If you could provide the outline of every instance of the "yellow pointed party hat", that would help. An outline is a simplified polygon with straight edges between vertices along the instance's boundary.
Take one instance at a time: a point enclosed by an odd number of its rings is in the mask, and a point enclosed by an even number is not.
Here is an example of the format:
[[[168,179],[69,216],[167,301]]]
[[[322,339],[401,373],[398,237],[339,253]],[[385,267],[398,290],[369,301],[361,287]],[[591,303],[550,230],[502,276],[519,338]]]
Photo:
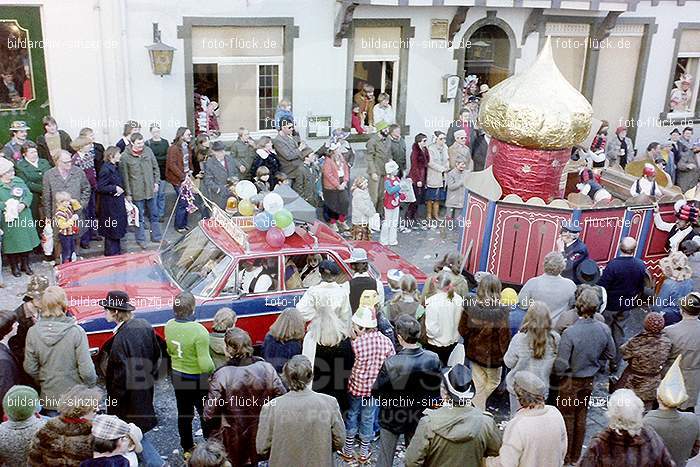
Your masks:
[[[662,380],[657,390],[657,399],[666,406],[672,408],[678,407],[686,401],[689,397],[686,391],[684,380],[680,367],[681,355],[678,356]]]

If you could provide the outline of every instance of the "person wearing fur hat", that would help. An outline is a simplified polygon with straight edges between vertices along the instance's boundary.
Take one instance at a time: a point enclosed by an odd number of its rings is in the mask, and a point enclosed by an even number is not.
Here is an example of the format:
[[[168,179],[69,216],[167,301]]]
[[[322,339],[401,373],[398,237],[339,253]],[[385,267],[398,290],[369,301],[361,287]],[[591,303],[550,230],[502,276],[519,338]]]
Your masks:
[[[662,313],[666,327],[681,321],[681,315],[679,301],[693,290],[692,270],[687,256],[681,252],[677,251],[671,253],[660,261],[660,267],[665,277],[661,288],[654,298],[651,308],[654,312]]]
[[[684,379],[679,367],[680,355],[668,371],[656,390],[656,399],[659,405],[658,409],[649,411],[643,418],[644,425],[651,427],[663,440],[677,467],[684,467],[689,458],[696,456],[700,451],[700,426],[696,415],[679,411],[678,407],[688,399]]]
[[[627,127],[621,126],[615,130],[615,137],[610,138],[607,142],[606,147],[606,155],[610,166],[617,165],[621,166],[623,170],[627,163],[633,160],[634,156],[634,147],[632,141],[627,135]]]
[[[682,411],[693,412],[700,392],[700,349],[697,344],[700,340],[700,321],[698,317],[700,313],[700,293],[692,291],[689,295],[680,300],[681,313],[682,317],[681,321],[664,329],[664,333],[671,339],[671,352],[665,365],[670,366],[679,354],[682,358],[680,368],[686,383],[689,399],[679,406]]]
[[[664,326],[663,316],[658,313],[651,312],[647,314],[644,320],[644,328],[642,332],[633,337],[620,347],[621,356],[626,361],[627,365],[615,387],[632,389],[635,393],[644,403],[646,410],[651,409],[656,398],[656,389],[662,377],[662,368],[671,351],[671,342],[667,336],[662,333]]]
[[[683,200],[679,200],[674,205],[674,209],[676,213],[676,223],[665,222],[661,217],[658,205],[654,205],[654,224],[657,229],[668,232],[668,236],[666,242],[666,250],[669,252],[679,251],[681,246],[685,241],[690,240],[696,235],[695,228],[698,222],[698,218],[700,211],[697,207],[687,203]]]
[[[563,417],[556,407],[545,404],[548,385],[535,374],[526,370],[518,372],[513,379],[513,389],[520,407],[506,426],[498,457],[486,459],[486,467],[517,466],[562,466],[567,447],[567,437]]]
[[[329,147],[329,154],[325,159],[322,169],[323,190],[324,204],[329,216],[329,222],[332,229],[337,232],[351,230],[345,221],[349,210],[350,198],[348,189],[350,182],[350,168],[340,151],[340,145],[336,143],[332,143]]]
[[[377,214],[375,206],[370,196],[368,189],[368,180],[361,176],[356,178],[352,186],[352,225],[351,236],[352,240],[363,240],[367,241],[371,239],[370,223],[373,217]]]
[[[391,160],[385,163],[385,171],[387,175],[384,184],[384,219],[381,229],[380,242],[384,245],[389,245],[394,246],[398,244],[397,238],[399,218],[399,212],[400,202],[402,197],[401,193],[400,180],[397,175],[399,171],[399,166],[395,161]]]
[[[2,253],[8,256],[13,276],[21,277],[20,269],[28,275],[32,276],[33,272],[29,264],[29,253],[39,245],[39,239],[30,208],[33,197],[31,192],[23,180],[15,175],[14,165],[8,159],[0,158],[0,229],[3,233],[2,244]]]
[[[4,396],[2,400],[3,409],[7,420],[0,424],[0,465],[25,466],[27,461],[29,446],[37,431],[46,423],[46,419],[39,416],[38,411],[40,407],[39,395],[32,387],[17,385],[11,388]]]
[[[588,449],[581,458],[577,466],[582,467],[600,467],[620,465],[635,466],[671,467],[676,465],[672,458],[661,437],[652,429],[643,425],[643,403],[630,389],[619,389],[612,394],[608,400],[606,416],[608,420],[608,425],[606,429],[598,433],[590,442]]]
[[[654,198],[658,198],[663,194],[657,184],[656,179],[656,169],[654,165],[649,163],[645,163],[643,168],[642,177],[638,178],[631,186],[629,192],[632,197],[644,195]]]
[[[415,433],[406,450],[405,457],[405,467],[473,466],[482,465],[484,458],[498,455],[502,444],[501,435],[491,414],[482,411],[474,407],[471,402],[476,392],[472,379],[471,369],[458,363],[443,374],[440,392],[443,403],[440,408],[426,410],[418,425]]]
[[[373,427],[376,408],[372,398],[372,387],[385,360],[395,354],[394,346],[391,340],[377,330],[377,318],[376,311],[371,308],[360,306],[352,317],[353,328],[356,336],[351,343],[355,359],[348,384],[349,402],[350,406],[345,419],[346,431],[346,442],[340,454],[344,461],[349,462],[355,460],[354,444],[356,435],[360,435],[360,452],[357,460],[362,464],[368,464],[371,458],[370,447],[374,432]]]

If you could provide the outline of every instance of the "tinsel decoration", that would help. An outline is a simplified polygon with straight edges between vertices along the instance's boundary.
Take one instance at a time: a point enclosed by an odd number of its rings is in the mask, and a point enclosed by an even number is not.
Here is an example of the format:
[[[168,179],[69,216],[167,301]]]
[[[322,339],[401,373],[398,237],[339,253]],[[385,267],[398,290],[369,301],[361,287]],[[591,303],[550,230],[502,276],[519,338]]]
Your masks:
[[[186,210],[188,214],[191,214],[198,210],[197,206],[196,206],[194,197],[194,193],[196,189],[193,184],[191,177],[187,176],[181,185],[180,197],[185,200],[186,204]]]

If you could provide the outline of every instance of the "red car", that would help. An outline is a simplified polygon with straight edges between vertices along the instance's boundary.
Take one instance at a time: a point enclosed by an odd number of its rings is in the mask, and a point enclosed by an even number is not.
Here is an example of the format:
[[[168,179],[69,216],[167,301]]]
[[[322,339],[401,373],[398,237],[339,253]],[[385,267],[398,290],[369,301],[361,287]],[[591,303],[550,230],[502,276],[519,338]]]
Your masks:
[[[318,258],[335,260],[343,272],[338,280],[345,281],[351,277],[351,268],[343,261],[350,257],[352,247],[361,247],[367,251],[373,275],[383,281],[389,297],[390,292],[386,284],[387,270],[395,268],[414,275],[421,285],[427,278],[422,271],[379,243],[366,241],[348,242],[323,223],[317,222],[311,226],[299,226],[280,249],[272,249],[265,240],[265,233],[254,230],[248,218],[237,218],[240,225],[226,224],[210,219],[201,221],[198,226],[172,244],[160,250],[91,259],[56,267],[56,283],[65,289],[68,296],[70,309],[88,335],[91,351],[96,352],[111,338],[114,324],[106,321],[103,309],[97,304],[111,290],[124,290],[128,293],[138,316],[150,322],[161,337],[165,323],[173,317],[172,302],[181,290],[190,290],[197,299],[196,320],[209,327],[217,310],[222,307],[231,307],[239,317],[237,326],[249,332],[254,343],[261,343],[270,326],[283,309],[295,306],[308,285],[313,285],[312,274],[305,274]],[[253,288],[246,284],[251,293],[242,293],[243,269],[262,266],[261,278]]]

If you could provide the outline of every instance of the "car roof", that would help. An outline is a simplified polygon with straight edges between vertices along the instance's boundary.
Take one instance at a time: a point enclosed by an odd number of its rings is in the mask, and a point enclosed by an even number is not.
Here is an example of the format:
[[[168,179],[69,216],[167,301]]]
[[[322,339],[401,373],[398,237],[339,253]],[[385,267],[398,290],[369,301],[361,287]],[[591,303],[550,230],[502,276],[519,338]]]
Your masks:
[[[286,238],[284,245],[280,248],[274,248],[268,245],[266,238],[266,233],[258,230],[244,218],[238,224],[247,235],[248,245],[247,249],[233,238],[231,234],[219,223],[210,219],[201,220],[200,226],[213,242],[224,251],[235,256],[248,254],[271,253],[285,253],[303,250],[325,249],[344,250],[349,255],[352,248],[348,242],[326,225],[317,221],[312,225],[304,226],[297,225],[296,229],[294,234]],[[316,246],[314,236],[319,241]]]

